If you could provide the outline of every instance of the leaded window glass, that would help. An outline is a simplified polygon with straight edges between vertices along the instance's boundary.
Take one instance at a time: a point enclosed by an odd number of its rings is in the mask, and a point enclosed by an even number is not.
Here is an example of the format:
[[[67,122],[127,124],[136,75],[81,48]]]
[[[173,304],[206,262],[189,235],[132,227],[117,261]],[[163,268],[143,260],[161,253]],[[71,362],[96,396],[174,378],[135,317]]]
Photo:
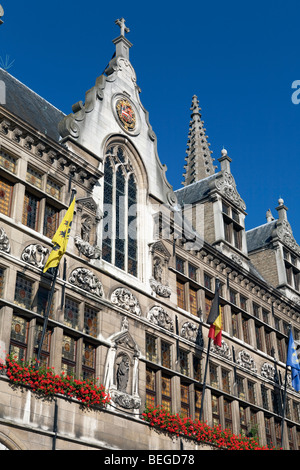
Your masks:
[[[15,298],[14,300],[15,304],[27,309],[31,309],[33,290],[33,282],[27,279],[23,276],[19,274],[17,276],[15,288]]]
[[[75,301],[69,298],[66,298],[65,304],[64,317],[65,324],[73,328],[78,329],[79,315],[79,304]]]
[[[22,360],[26,358],[27,345],[28,327],[28,322],[25,318],[15,315],[13,315],[11,326],[10,352],[17,360]]]
[[[32,228],[34,230],[38,229],[37,228],[38,217],[39,205],[39,199],[32,194],[28,193],[25,193],[24,202],[23,208],[22,223],[28,227]]]
[[[47,204],[46,203],[44,218],[44,222],[43,231],[44,235],[52,239],[58,227],[59,217],[59,211],[55,208]]]
[[[67,374],[73,376],[75,375],[76,359],[76,343],[75,339],[69,336],[65,335],[63,336],[62,351],[62,371]]]
[[[1,178],[0,183],[0,212],[8,216],[10,215],[11,199],[12,199],[13,187],[12,183],[9,182]]]
[[[97,310],[87,306],[85,307],[84,316],[84,333],[85,333],[94,337],[97,337],[97,317],[98,315]]]
[[[31,184],[39,188],[43,187],[42,186],[42,173],[41,173],[30,167],[28,167],[26,177],[26,181]]]
[[[105,261],[112,262],[112,218],[113,196],[113,169],[110,161],[108,157],[105,163],[104,174],[104,215],[103,236],[102,257]]]
[[[156,344],[157,342],[156,337],[146,333],[146,359],[150,361],[155,362],[157,361],[157,348]]]
[[[60,199],[61,197],[61,186],[53,180],[48,178],[46,188],[46,192],[53,197]]]
[[[136,221],[137,215],[137,187],[135,177],[132,171],[133,169],[127,155],[126,151],[120,146],[114,145],[107,150],[107,155],[104,167],[104,196],[103,239],[102,254],[102,258],[107,261],[135,276],[138,276],[137,257],[137,225]]]
[[[84,342],[83,346],[82,359],[82,365],[83,379],[86,380],[91,380],[95,379],[95,347],[92,345]]]
[[[16,171],[16,165],[17,159],[6,153],[1,151],[0,154],[0,166],[13,173],[17,172]]]

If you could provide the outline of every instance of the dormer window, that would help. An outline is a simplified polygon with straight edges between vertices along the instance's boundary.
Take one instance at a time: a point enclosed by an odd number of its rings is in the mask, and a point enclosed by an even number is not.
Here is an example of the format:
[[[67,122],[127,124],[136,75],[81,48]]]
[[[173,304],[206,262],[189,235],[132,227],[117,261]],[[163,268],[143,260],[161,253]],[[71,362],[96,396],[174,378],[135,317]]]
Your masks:
[[[285,267],[286,277],[287,284],[288,284],[296,290],[299,291],[300,285],[300,275],[299,262],[296,256],[287,250],[283,248],[283,254]]]
[[[243,228],[240,222],[240,215],[238,211],[223,202],[222,207],[224,227],[224,232],[225,240],[236,248],[242,251],[242,232]]]

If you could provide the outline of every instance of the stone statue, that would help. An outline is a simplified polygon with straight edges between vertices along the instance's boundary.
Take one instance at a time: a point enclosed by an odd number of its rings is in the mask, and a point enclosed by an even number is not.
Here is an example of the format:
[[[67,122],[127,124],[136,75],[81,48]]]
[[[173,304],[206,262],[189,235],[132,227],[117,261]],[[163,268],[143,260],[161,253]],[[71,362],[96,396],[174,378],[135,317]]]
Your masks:
[[[129,377],[129,361],[127,357],[123,356],[117,370],[117,389],[122,392],[126,392],[127,385]]]

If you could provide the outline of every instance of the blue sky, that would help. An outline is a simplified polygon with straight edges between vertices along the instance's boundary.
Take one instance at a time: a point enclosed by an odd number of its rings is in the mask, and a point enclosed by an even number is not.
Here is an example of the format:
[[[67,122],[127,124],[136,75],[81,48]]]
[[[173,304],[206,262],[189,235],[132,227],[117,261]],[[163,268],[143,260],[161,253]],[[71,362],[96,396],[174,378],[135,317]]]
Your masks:
[[[127,36],[133,44],[130,54],[130,60],[136,71],[142,104],[149,112],[150,122],[158,138],[159,159],[168,166],[167,177],[175,189],[181,187],[192,97],[195,93],[198,97],[216,164],[224,145],[232,159],[231,167],[240,194],[247,206],[246,229],[266,223],[265,214],[269,207],[277,219],[277,199],[282,196],[288,209],[288,219],[292,226],[295,238],[300,243],[299,197],[300,151],[300,105],[292,103],[292,83],[300,78],[299,39],[300,17],[300,0],[204,1],[190,1],[185,4],[166,0],[148,2],[126,1],[101,2],[92,0],[72,1],[32,2],[0,0],[5,12],[4,23],[0,28],[0,56],[4,62],[12,63],[9,72],[65,113],[70,113],[72,104],[84,99],[85,91],[94,85],[96,77],[101,75],[114,51],[113,39],[119,35],[119,29],[113,22],[118,18],[124,17],[131,31]]]

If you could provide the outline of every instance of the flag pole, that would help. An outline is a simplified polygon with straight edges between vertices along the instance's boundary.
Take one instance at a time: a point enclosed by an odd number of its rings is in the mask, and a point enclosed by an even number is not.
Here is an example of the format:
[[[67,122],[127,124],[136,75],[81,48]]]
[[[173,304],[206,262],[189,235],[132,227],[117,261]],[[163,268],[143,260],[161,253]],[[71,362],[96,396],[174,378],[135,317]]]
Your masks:
[[[51,308],[54,292],[56,280],[58,272],[58,269],[59,265],[57,265],[54,269],[53,277],[52,281],[52,285],[50,293],[48,295],[48,299],[47,308],[45,314],[43,327],[38,349],[36,361],[36,369],[38,369],[41,355],[41,351],[45,335]]]
[[[206,387],[206,380],[208,367],[210,350],[211,342],[211,338],[209,337],[207,350],[207,354],[205,368],[203,384],[202,389],[201,406],[200,410],[199,421],[201,421],[203,412],[204,402],[204,398]]]
[[[285,374],[284,393],[283,398],[282,413],[281,432],[281,447],[283,447],[284,429],[285,419],[286,403],[287,385],[287,377],[288,365],[286,362]],[[290,338],[291,332],[291,325],[289,328],[288,345],[289,345]]]
[[[36,369],[38,369],[40,360],[42,347],[46,331],[52,303],[55,287],[58,271],[60,260],[63,252],[58,259],[56,266],[53,266],[54,268],[52,283],[51,289],[48,295],[48,300],[47,307],[45,312],[44,321],[41,337],[39,343],[36,361]],[[75,198],[76,191],[73,187],[70,199],[70,203],[73,202],[73,198]],[[52,265],[50,264],[48,268],[47,263],[46,264],[47,268],[44,267],[44,272]],[[73,218],[73,213],[72,218],[69,224],[69,231]],[[57,232],[52,240],[54,242],[55,236],[56,238]],[[66,246],[64,246],[64,251],[66,251]],[[63,218],[63,220],[61,224],[65,223]],[[70,210],[71,204],[67,212]],[[59,226],[58,231],[61,230]],[[50,256],[53,251],[51,251]],[[57,243],[55,240],[55,244]],[[75,205],[75,199],[74,202]],[[48,260],[49,262],[49,257]]]

